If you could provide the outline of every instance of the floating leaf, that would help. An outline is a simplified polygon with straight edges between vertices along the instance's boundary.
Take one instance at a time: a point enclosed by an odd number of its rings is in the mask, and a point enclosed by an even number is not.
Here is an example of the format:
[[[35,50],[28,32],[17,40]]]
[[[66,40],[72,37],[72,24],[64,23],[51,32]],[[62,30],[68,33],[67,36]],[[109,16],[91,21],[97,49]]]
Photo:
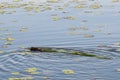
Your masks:
[[[55,21],[62,19],[58,16],[52,16],[52,20]]]
[[[0,10],[0,14],[4,14],[6,12],[4,10]]]
[[[19,2],[24,0],[13,0],[13,2]]]
[[[17,72],[12,72],[11,74],[15,75],[19,75],[21,73]]]
[[[74,74],[75,72],[73,70],[67,69],[66,70],[62,70],[62,72],[65,74],[69,74],[67,75],[71,74]]]
[[[56,3],[59,1],[57,0],[47,0],[47,2]]]
[[[20,78],[10,78],[7,80],[20,80]]]
[[[21,78],[10,78],[7,80],[34,80],[33,77],[23,77]]]
[[[35,71],[37,71],[37,68],[33,67],[34,68],[29,68],[24,71],[27,72],[31,74],[37,74],[39,73]]]
[[[112,2],[119,2],[119,0],[112,0]]]
[[[120,68],[117,68],[116,71],[120,72]]]
[[[10,37],[5,39],[8,41],[12,41],[16,39]]]
[[[83,4],[78,4],[80,5],[77,5],[73,8],[83,8],[87,7],[87,6]]]
[[[91,5],[90,4],[90,8],[97,9],[101,8],[103,6],[99,3],[96,2],[94,3]]]
[[[119,48],[115,50],[118,52],[120,52],[120,48]]]
[[[3,53],[5,52],[2,50],[0,50],[0,54]]]

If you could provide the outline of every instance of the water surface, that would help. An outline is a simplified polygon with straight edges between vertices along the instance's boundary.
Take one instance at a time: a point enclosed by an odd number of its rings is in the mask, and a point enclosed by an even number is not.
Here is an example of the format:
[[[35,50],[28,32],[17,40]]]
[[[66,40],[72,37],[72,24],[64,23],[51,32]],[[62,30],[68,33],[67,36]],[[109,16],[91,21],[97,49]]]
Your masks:
[[[33,80],[119,80],[119,73],[116,69],[120,68],[120,64],[119,60],[120,56],[120,29],[119,24],[120,26],[120,2],[113,2],[110,0],[105,0],[107,1],[102,0],[97,1],[73,2],[67,1],[65,2],[61,0],[60,2],[56,3],[44,2],[46,3],[28,3],[26,0],[26,6],[20,6],[19,8],[0,8],[0,10],[4,10],[6,12],[0,15],[0,54],[0,79],[5,80],[10,80],[10,78],[14,78],[33,77]],[[80,50],[89,53],[93,53],[99,55],[103,55],[112,58],[111,60],[104,60],[91,57],[85,57],[76,55],[72,55],[61,53],[39,53],[21,54],[20,49],[30,47],[32,46],[47,47],[57,47],[68,48],[76,50]],[[29,68],[37,68],[38,74],[31,74],[24,71]],[[69,75],[70,74],[65,74],[61,71],[67,69],[73,70],[76,73]],[[89,7],[92,5],[97,2],[103,6],[96,9]],[[79,4],[84,4],[85,7],[81,8],[76,8],[74,7]],[[23,2],[14,2],[10,1],[9,3],[13,5],[16,4],[23,4]],[[25,7],[31,8],[31,6],[36,8],[30,11],[26,11]],[[19,72],[19,75],[11,74],[14,72]],[[4,3],[6,1],[1,1],[0,5]],[[5,40],[8,38],[14,40]]]

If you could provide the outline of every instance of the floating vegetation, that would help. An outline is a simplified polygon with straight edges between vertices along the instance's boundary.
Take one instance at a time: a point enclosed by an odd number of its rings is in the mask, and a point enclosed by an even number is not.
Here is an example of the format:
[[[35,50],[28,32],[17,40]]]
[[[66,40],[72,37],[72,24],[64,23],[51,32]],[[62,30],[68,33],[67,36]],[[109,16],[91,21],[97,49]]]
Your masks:
[[[6,38],[7,41],[11,41],[16,40],[14,38],[10,37]]]
[[[74,16],[66,16],[68,17],[63,17],[63,19],[74,20],[78,19]]]
[[[19,72],[13,72],[10,74],[15,75],[19,75],[21,73]]]
[[[120,72],[120,68],[117,68],[116,71],[119,72]]]
[[[0,54],[5,52],[6,51],[0,50]]]
[[[63,73],[69,75],[74,74],[76,73],[72,70],[70,69],[69,69],[62,70]]]
[[[20,78],[10,78],[7,80],[34,80],[33,77],[22,77]]]
[[[61,7],[58,7],[54,10],[63,10],[65,8]]]
[[[13,0],[13,2],[20,2],[24,0],[22,0]]]
[[[74,7],[75,8],[84,8],[88,7],[84,4],[79,4]]]
[[[40,7],[36,6],[26,6],[24,9],[27,11],[31,11],[40,12],[40,10],[41,12]]]
[[[31,68],[29,68],[24,71],[27,72],[31,74],[38,74],[40,72],[37,72],[37,68],[33,67]]]
[[[47,2],[56,3],[59,1],[57,0],[47,0]]]
[[[6,12],[4,10],[0,10],[0,14],[4,14]]]
[[[74,16],[72,16],[60,17],[56,15],[52,15],[52,19],[53,21],[57,21],[62,19],[71,20],[75,20],[78,19]]]
[[[52,20],[55,21],[61,20],[62,19],[58,16],[52,16]]]
[[[102,6],[100,3],[97,2],[93,3],[91,6],[90,4],[90,8],[97,9],[101,8]]]
[[[112,0],[112,2],[119,2],[119,0]]]

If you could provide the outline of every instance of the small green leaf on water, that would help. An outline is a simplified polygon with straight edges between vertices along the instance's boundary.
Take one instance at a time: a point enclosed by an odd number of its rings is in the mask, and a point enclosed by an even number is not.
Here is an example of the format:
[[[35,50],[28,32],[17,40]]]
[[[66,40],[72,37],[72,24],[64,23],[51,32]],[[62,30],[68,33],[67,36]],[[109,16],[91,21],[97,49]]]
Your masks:
[[[12,72],[11,74],[15,75],[19,75],[21,73],[17,72]]]
[[[59,16],[52,16],[52,20],[55,21],[57,21],[61,19]]]
[[[0,10],[0,14],[4,14],[6,12],[4,10]]]
[[[7,41],[11,41],[16,40],[14,38],[10,37],[6,38]]]
[[[3,53],[5,52],[2,50],[0,50],[0,54]]]
[[[119,48],[115,50],[118,52],[120,52],[120,48]]]
[[[119,0],[112,0],[112,2],[119,2]]]
[[[117,68],[116,71],[120,72],[120,68]]]
[[[102,7],[102,5],[98,2],[93,3],[91,6],[90,4],[90,8],[94,9],[98,9]]]
[[[27,72],[31,74],[39,74],[39,72],[37,72],[37,68],[33,67],[31,68],[29,68],[24,71]]]
[[[10,78],[7,80],[34,80],[33,77],[22,77],[20,78]]]
[[[62,70],[63,73],[66,74],[71,75],[69,74],[74,74],[75,72],[73,70],[67,69],[66,70]]]

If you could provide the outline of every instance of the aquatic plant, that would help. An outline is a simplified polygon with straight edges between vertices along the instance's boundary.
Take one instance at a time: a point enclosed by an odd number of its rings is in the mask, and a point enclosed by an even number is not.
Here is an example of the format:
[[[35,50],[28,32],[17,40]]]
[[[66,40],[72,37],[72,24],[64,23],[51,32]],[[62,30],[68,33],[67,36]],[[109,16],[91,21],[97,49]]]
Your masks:
[[[72,70],[70,69],[66,69],[61,71],[63,72],[63,73],[68,75],[76,73]]]

